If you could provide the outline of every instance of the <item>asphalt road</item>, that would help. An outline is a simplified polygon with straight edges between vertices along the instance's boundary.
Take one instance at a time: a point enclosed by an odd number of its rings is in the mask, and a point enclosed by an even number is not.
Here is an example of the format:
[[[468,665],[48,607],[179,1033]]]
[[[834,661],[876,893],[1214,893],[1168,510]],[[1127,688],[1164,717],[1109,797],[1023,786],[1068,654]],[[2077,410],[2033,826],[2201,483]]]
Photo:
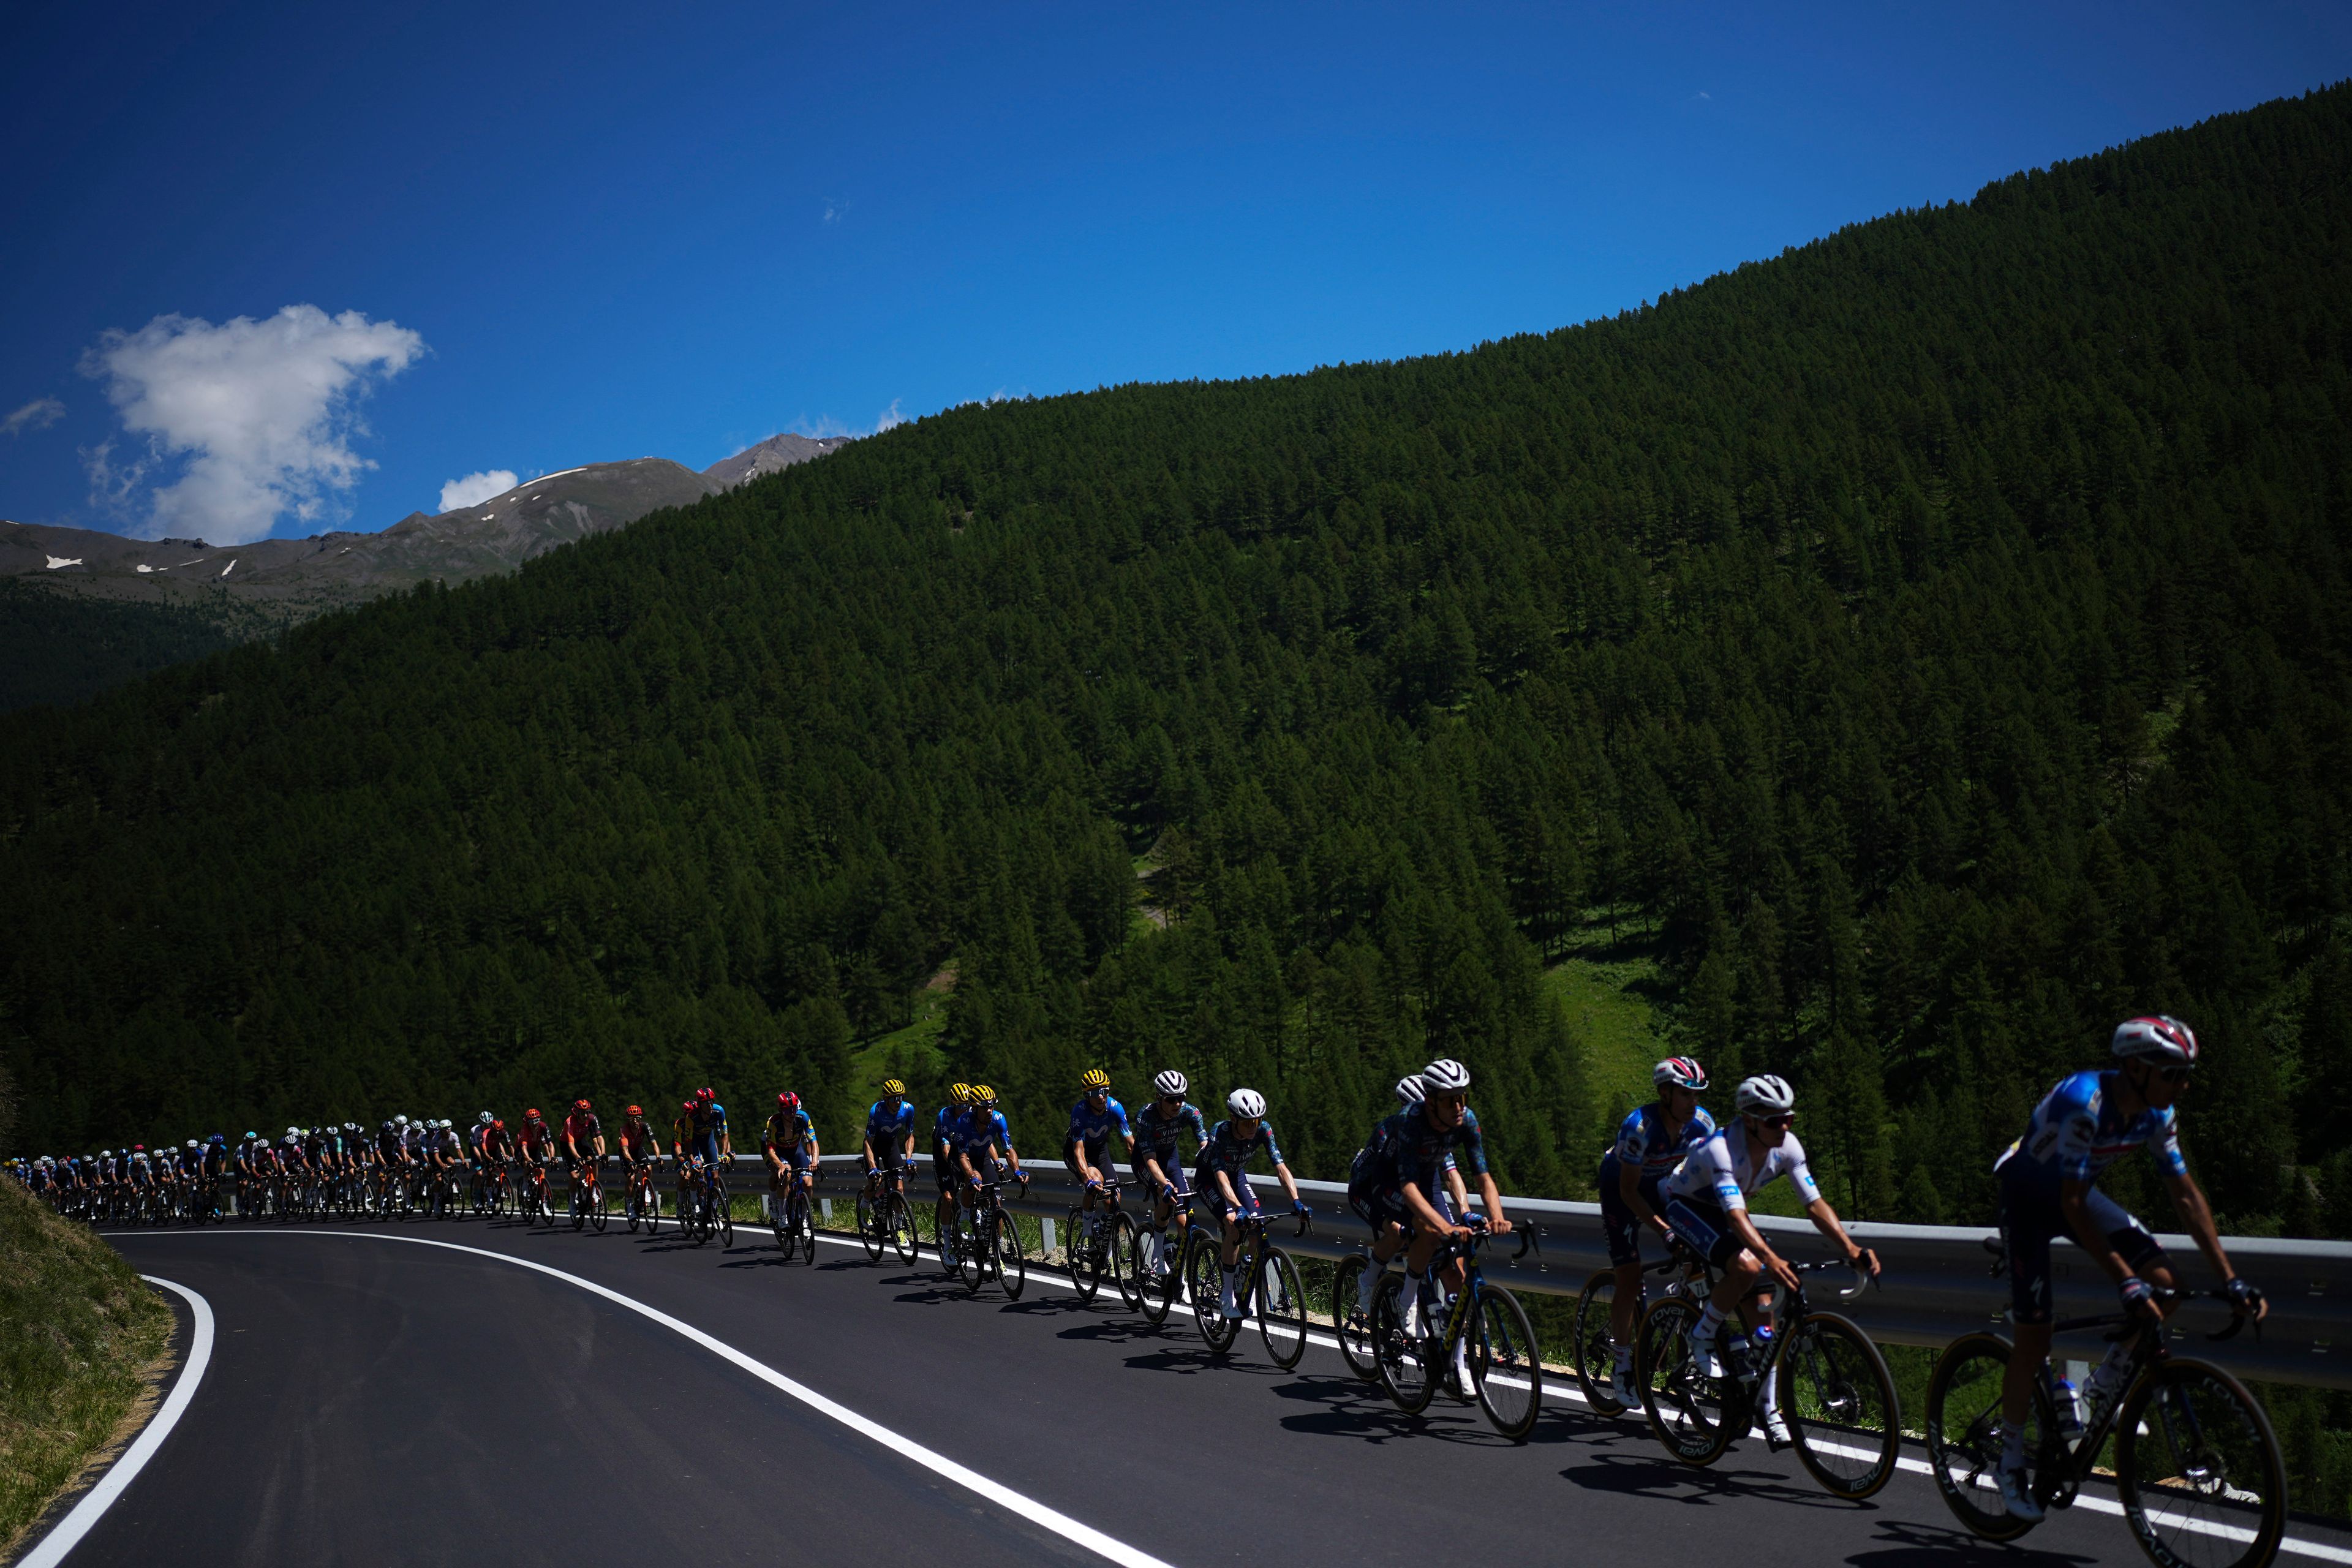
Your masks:
[[[1154,1331],[1105,1293],[1091,1309],[1034,1274],[1023,1301],[967,1298],[929,1263],[869,1265],[856,1246],[824,1246],[815,1268],[782,1264],[765,1231],[740,1230],[731,1250],[630,1236],[618,1222],[603,1237],[479,1222],[293,1230],[272,1226],[116,1235],[113,1242],[141,1271],[179,1281],[208,1299],[218,1326],[214,1362],[183,1422],[68,1563],[453,1561],[485,1551],[500,1563],[601,1563],[682,1551],[699,1562],[845,1561],[945,1552],[960,1563],[1104,1560],[1027,1518],[1024,1497],[1178,1566],[1232,1562],[1336,1568],[1425,1561],[1459,1539],[1487,1561],[1641,1563],[1716,1550],[1744,1564],[2008,1565],[2144,1563],[2121,1518],[2081,1510],[2053,1518],[2015,1548],[1988,1547],[1957,1529],[1926,1477],[1906,1471],[1865,1504],[1830,1500],[1794,1462],[1751,1439],[1706,1472],[1672,1463],[1634,1417],[1596,1419],[1572,1400],[1553,1402],[1528,1445],[1505,1444],[1474,1410],[1440,1402],[1423,1418],[1405,1418],[1318,1345],[1289,1373],[1265,1363],[1248,1331],[1221,1365],[1181,1314]],[[383,1238],[445,1240],[563,1269],[674,1318],[815,1392],[1023,1495],[986,1500],[625,1305],[500,1259]],[[2347,1535],[2297,1522],[2294,1538],[2352,1552]]]

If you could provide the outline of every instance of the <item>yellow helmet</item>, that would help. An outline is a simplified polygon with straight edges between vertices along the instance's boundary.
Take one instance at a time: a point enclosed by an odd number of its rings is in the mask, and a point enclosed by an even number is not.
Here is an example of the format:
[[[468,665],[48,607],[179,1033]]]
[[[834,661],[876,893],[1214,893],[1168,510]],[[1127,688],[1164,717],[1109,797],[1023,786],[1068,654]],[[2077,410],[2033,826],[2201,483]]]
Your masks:
[[[887,1078],[881,1083],[880,1089],[883,1096],[892,1098],[905,1098],[906,1089],[902,1081],[895,1078]]]
[[[1091,1068],[1083,1074],[1080,1081],[1083,1088],[1090,1091],[1106,1090],[1110,1087],[1110,1080],[1107,1072],[1099,1068]]]
[[[960,1106],[967,1106],[971,1103],[973,1093],[972,1086],[961,1082],[950,1084],[949,1090],[949,1096],[951,1102]]]
[[[970,1091],[971,1101],[975,1106],[983,1108],[994,1105],[997,1100],[996,1091],[990,1086],[983,1084],[973,1086]]]

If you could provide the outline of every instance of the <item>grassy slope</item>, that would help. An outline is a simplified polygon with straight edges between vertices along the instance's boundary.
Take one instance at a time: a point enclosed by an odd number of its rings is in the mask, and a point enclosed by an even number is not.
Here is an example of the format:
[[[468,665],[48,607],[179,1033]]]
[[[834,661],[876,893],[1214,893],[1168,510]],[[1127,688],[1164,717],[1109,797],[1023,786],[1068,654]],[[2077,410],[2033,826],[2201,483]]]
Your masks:
[[[111,1436],[142,1392],[142,1375],[165,1351],[172,1324],[172,1312],[118,1255],[85,1229],[53,1216],[12,1179],[0,1179],[0,1555]]]

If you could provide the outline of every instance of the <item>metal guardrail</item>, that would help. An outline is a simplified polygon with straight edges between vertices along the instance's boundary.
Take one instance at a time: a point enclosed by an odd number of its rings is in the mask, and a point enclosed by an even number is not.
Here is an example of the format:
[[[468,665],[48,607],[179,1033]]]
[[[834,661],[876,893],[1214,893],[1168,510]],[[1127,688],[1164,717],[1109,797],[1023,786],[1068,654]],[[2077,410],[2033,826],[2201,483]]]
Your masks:
[[[2228,1325],[2227,1310],[2210,1302],[2184,1308],[2171,1331],[2179,1351],[2220,1363],[2242,1376],[2280,1383],[2352,1390],[2352,1243],[2227,1237],[2231,1260],[2267,1293],[2272,1310],[2258,1342],[2250,1330],[2223,1343],[2202,1337]],[[1853,1223],[1848,1233],[1881,1257],[1883,1282],[1838,1307],[1883,1342],[1940,1347],[1969,1331],[2000,1325],[2008,1307],[2008,1280],[1990,1276],[1990,1229]],[[1516,1261],[1497,1247],[1483,1264],[1488,1275],[1517,1290],[1573,1297],[1607,1260],[1598,1205],[1507,1196],[1506,1213],[1541,1226],[1540,1248]],[[1282,1246],[1297,1255],[1337,1260],[1362,1251],[1371,1237],[1338,1184],[1300,1181],[1301,1196],[1316,1210],[1313,1226],[1304,1238],[1281,1234]],[[2053,1247],[2053,1290],[2058,1316],[2087,1316],[2116,1310],[2116,1294],[2103,1271],[2068,1241]],[[1007,1207],[1052,1222],[1061,1220],[1078,1198],[1081,1186],[1058,1162],[1030,1161],[1031,1184],[1025,1194],[1007,1190]],[[1784,1253],[1800,1260],[1829,1256],[1828,1245],[1806,1220],[1759,1215],[1755,1221]],[[2210,1285],[2208,1268],[2187,1236],[2161,1235],[2186,1287]],[[835,1196],[856,1189],[858,1155],[828,1155],[821,1159],[825,1188]],[[2105,1348],[2095,1332],[2061,1336],[2060,1352],[2095,1362]],[[736,1194],[765,1190],[759,1157],[737,1155]],[[1278,1205],[1280,1187],[1271,1177],[1252,1176],[1252,1183]],[[918,1153],[916,1193],[928,1179],[927,1162]],[[1138,1193],[1129,1167],[1119,1166],[1133,1202]]]

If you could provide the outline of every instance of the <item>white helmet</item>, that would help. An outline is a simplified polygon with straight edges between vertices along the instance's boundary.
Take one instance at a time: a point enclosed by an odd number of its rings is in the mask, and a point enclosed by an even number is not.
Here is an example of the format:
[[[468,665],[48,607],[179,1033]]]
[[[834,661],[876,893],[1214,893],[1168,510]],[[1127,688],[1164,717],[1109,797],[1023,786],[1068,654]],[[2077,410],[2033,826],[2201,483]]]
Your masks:
[[[1394,1087],[1394,1091],[1402,1102],[1408,1106],[1420,1105],[1425,1098],[1425,1089],[1422,1077],[1416,1073],[1401,1079]]]
[[[110,1149],[100,1151],[100,1158],[111,1158],[114,1152]]]
[[[295,1126],[289,1126],[287,1130],[286,1136],[289,1138],[299,1138],[302,1134],[302,1130]]]
[[[1189,1081],[1182,1072],[1171,1068],[1159,1073],[1153,1080],[1155,1089],[1161,1095],[1167,1097],[1181,1097],[1186,1093],[1189,1088]]]
[[[1776,1075],[1766,1074],[1747,1078],[1738,1087],[1736,1093],[1737,1110],[1741,1114],[1763,1111],[1778,1113],[1792,1110],[1794,1104],[1794,1092],[1787,1080]]]
[[[1470,1086],[1471,1077],[1467,1069],[1459,1062],[1450,1058],[1442,1058],[1429,1064],[1421,1074],[1426,1092],[1455,1092],[1465,1090]]]
[[[486,1110],[478,1114],[477,1125],[488,1127],[494,1120],[492,1113]]]
[[[1708,1089],[1708,1080],[1704,1068],[1695,1058],[1677,1057],[1658,1061],[1654,1068],[1654,1084],[1661,1088],[1671,1086],[1699,1091]]]
[[[2188,1026],[2168,1016],[2145,1016],[2126,1020],[2116,1027],[2112,1037],[2112,1052],[2118,1058],[2155,1060],[2168,1066],[2194,1066],[2200,1050],[2194,1035]]]
[[[1243,1088],[1233,1090],[1227,1098],[1226,1104],[1229,1110],[1234,1117],[1249,1120],[1262,1119],[1265,1115],[1266,1104],[1264,1097],[1253,1089]]]
[[[198,1148],[198,1143],[196,1140],[191,1139],[184,1143],[185,1150],[194,1151]]]
[[[405,1127],[409,1119],[404,1114],[395,1114],[393,1120],[394,1123],[396,1127]]]

